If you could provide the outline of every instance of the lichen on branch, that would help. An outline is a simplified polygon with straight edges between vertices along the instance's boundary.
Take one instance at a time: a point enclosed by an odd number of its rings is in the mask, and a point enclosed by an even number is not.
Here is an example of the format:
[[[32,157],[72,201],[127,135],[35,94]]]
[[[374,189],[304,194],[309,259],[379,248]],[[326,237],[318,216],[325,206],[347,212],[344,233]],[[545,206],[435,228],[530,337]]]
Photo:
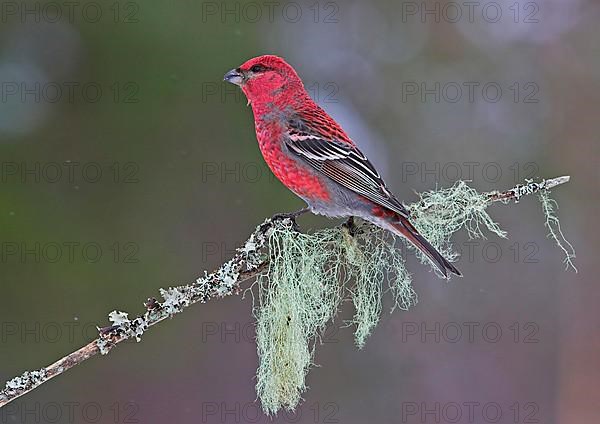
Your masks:
[[[323,334],[326,325],[334,319],[340,304],[345,299],[351,299],[356,309],[352,322],[355,326],[355,342],[360,349],[379,321],[384,279],[394,298],[394,308],[406,310],[416,303],[417,298],[400,249],[396,248],[393,235],[364,222],[327,229],[308,234],[298,233],[291,220],[266,219],[237,251],[234,257],[211,273],[198,278],[192,283],[160,290],[162,301],[151,298],[145,303],[146,311],[131,320],[127,312],[113,311],[109,316],[110,325],[100,329],[98,338],[74,352],[39,370],[28,371],[8,381],[0,393],[0,408],[97,354],[107,355],[113,347],[130,338],[140,341],[149,328],[193,305],[240,292],[240,284],[258,276],[258,304],[254,312],[257,319],[257,345],[260,361],[257,374],[257,392],[266,413],[273,414],[282,408],[295,409],[306,389],[305,378],[313,362],[315,348]],[[564,236],[556,214],[557,204],[549,195],[549,189],[569,181],[569,177],[565,176],[538,182],[529,181],[504,192],[479,193],[461,181],[449,188],[422,193],[418,202],[408,206],[413,224],[451,261],[459,257],[452,247],[451,235],[464,228],[471,238],[485,237],[487,233],[502,237],[506,234],[487,213],[488,206],[495,202],[506,203],[534,193],[539,195],[549,235],[565,255],[565,266],[574,268],[575,250]],[[427,264],[428,258],[420,257]]]
[[[315,346],[322,336],[327,323],[334,319],[341,301],[345,299],[351,300],[355,307],[354,319],[356,345],[361,349],[379,321],[382,305],[383,283],[386,279],[394,297],[396,307],[405,310],[417,303],[417,295],[412,286],[412,279],[405,266],[402,250],[397,248],[391,233],[362,221],[350,228],[346,225],[309,234],[297,233],[290,222],[275,223],[268,240],[269,268],[259,276],[259,305],[255,308],[259,365],[257,375],[257,393],[266,414],[275,414],[282,408],[292,410],[297,406],[306,387],[305,378],[313,362]],[[556,185],[554,180],[546,180],[540,183],[530,181],[504,192],[479,193],[460,180],[451,187],[422,193],[418,202],[407,206],[413,225],[450,261],[458,259],[458,253],[453,249],[451,238],[458,230],[465,229],[470,238],[486,238],[489,234],[504,238],[506,234],[487,212],[488,207],[495,202],[517,201],[524,195],[539,193],[550,235],[565,254],[568,266],[575,256],[572,246],[564,237],[555,213],[556,202],[549,198],[548,187]],[[430,264],[429,259],[407,243],[407,247],[415,251],[423,263]],[[562,182],[569,181],[561,176]]]

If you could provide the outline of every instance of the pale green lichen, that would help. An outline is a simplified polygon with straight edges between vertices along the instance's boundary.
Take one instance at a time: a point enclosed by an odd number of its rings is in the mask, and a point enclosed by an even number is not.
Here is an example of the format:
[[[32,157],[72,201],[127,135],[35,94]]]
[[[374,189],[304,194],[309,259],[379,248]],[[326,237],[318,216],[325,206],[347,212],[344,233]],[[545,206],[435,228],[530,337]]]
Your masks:
[[[185,291],[185,287],[170,287],[167,289],[160,288],[161,297],[163,297],[163,301],[161,304],[163,310],[169,315],[173,315],[179,313],[186,307],[190,304],[191,300],[190,294]],[[198,285],[198,279],[197,282]]]
[[[383,238],[380,231],[372,231],[373,234],[366,237],[346,235],[344,243],[347,263],[350,271],[355,277],[356,283],[353,288],[349,288],[355,309],[354,317],[352,323],[356,325],[355,342],[359,348],[363,348],[367,337],[378,323],[381,312],[382,282],[385,278],[386,266],[380,266],[385,264],[385,246],[387,242]],[[372,239],[380,242],[369,243]],[[360,242],[366,241],[366,246]]]
[[[0,401],[3,401],[12,397],[17,396],[34,388],[45,382],[48,378],[47,371],[44,367],[42,369],[31,371],[26,371],[21,375],[14,378],[6,382],[5,387],[0,395]]]
[[[257,319],[257,345],[260,361],[257,377],[257,392],[267,413],[275,413],[282,407],[293,409],[299,401],[301,394],[305,389],[305,376],[312,362],[315,341],[335,314],[341,298],[341,290],[338,279],[341,265],[341,233],[338,229],[324,230],[313,235],[301,234],[294,231],[287,224],[276,222],[270,234],[269,241],[270,260],[268,270],[258,279],[260,289],[259,306],[256,311]]]
[[[545,224],[549,231],[548,237],[554,240],[556,244],[563,252],[565,256],[563,261],[565,264],[565,270],[571,268],[576,272],[578,271],[573,262],[573,260],[576,256],[575,251],[572,245],[565,237],[562,231],[560,223],[556,214],[556,210],[559,208],[557,202],[549,197],[549,192],[546,190],[542,190],[538,196],[542,205],[542,209],[546,219]]]
[[[95,342],[100,354],[103,355],[107,355],[110,351],[114,345],[113,344],[112,342],[106,339],[102,338],[98,338]]]
[[[148,321],[143,317],[138,317],[132,320],[128,319],[128,313],[114,310],[109,315],[109,321],[111,322],[113,327],[117,327],[120,334],[130,338],[135,338],[137,342],[141,342],[141,337],[148,327]]]
[[[128,317],[128,313],[120,311],[113,310],[108,316],[109,320],[112,324],[113,325],[118,326],[122,326],[129,325],[130,321]]]
[[[301,394],[306,390],[305,377],[313,362],[315,342],[319,341],[328,322],[334,317],[345,293],[351,298],[357,308],[352,323],[356,324],[355,339],[358,347],[364,346],[366,339],[378,322],[381,310],[382,282],[387,276],[398,308],[406,309],[416,302],[416,294],[412,289],[400,250],[394,247],[392,237],[383,230],[361,222],[354,228],[351,236],[346,228],[327,229],[311,234],[296,233],[289,223],[274,223],[269,242],[270,261],[268,270],[259,278],[259,304],[255,309],[257,320],[257,344],[260,361],[257,376],[257,392],[266,413],[275,413],[281,408],[293,409],[301,398]]]
[[[451,246],[451,236],[464,227],[470,238],[486,238],[483,228],[501,238],[505,238],[506,234],[485,210],[490,205],[488,195],[477,192],[463,181],[458,181],[451,187],[443,189],[429,191],[419,194],[420,201],[407,206],[411,216],[411,222],[424,237],[446,258],[452,262],[459,256]],[[417,252],[423,263],[429,263],[428,259],[418,251]]]
[[[178,313],[191,304],[234,293],[238,287],[240,275],[245,271],[258,269],[268,263],[268,269],[258,277],[259,305],[254,309],[257,317],[257,343],[260,362],[257,377],[257,391],[265,411],[272,415],[283,407],[294,410],[306,388],[305,377],[313,361],[315,345],[323,335],[327,323],[334,318],[342,299],[350,296],[357,310],[351,323],[356,324],[355,341],[359,348],[364,346],[366,340],[378,322],[381,310],[382,283],[385,278],[394,298],[394,308],[406,310],[418,301],[400,250],[395,248],[393,238],[388,232],[363,222],[351,227],[322,230],[310,235],[295,232],[289,220],[273,222],[267,220],[255,232],[234,258],[220,267],[215,273],[205,275],[192,284],[161,290],[163,303],[150,299],[145,305],[147,310],[144,315],[130,320],[127,313],[114,311],[109,316],[112,326],[102,329],[96,342],[101,354],[107,354],[116,343],[125,338],[140,339],[146,328],[160,320]],[[480,194],[460,181],[450,188],[423,193],[419,202],[408,206],[413,224],[447,259],[457,258],[449,239],[457,231],[464,227],[471,238],[485,238],[483,228],[503,238],[506,234],[485,211],[488,205],[501,199],[517,198],[538,192],[550,236],[565,254],[565,264],[577,271],[572,261],[575,256],[574,248],[565,238],[556,214],[557,203],[549,197],[547,189],[567,181],[570,177],[564,176],[538,184],[531,182],[508,191]],[[49,378],[47,369],[27,372],[7,382],[0,394],[0,401],[8,401],[41,384]],[[271,257],[266,262],[265,249]]]
[[[364,347],[367,338],[377,324],[381,313],[382,283],[387,278],[395,300],[393,309],[397,307],[406,310],[417,302],[416,294],[412,288],[410,276],[407,272],[401,252],[394,245],[394,239],[389,232],[365,223],[361,223],[355,235],[351,236],[345,231],[344,243],[346,266],[355,283],[353,287],[347,288],[350,294],[356,310],[352,323],[356,325],[355,336],[356,345],[360,348]]]
[[[275,222],[269,233],[268,246],[270,257],[268,269],[258,278],[259,301],[255,309],[257,320],[257,346],[260,363],[257,373],[257,394],[266,413],[273,414],[284,408],[291,410],[296,407],[306,389],[305,378],[313,362],[315,343],[319,341],[328,322],[334,318],[342,299],[351,298],[356,311],[351,323],[355,325],[355,342],[361,349],[380,319],[383,282],[386,278],[394,299],[394,309],[407,310],[418,302],[401,251],[394,246],[395,238],[388,232],[363,222],[356,223],[351,235],[347,228],[325,229],[308,235],[296,232],[289,221]],[[503,238],[507,235],[485,210],[495,199],[488,194],[481,194],[460,180],[451,187],[420,194],[420,201],[408,206],[413,224],[448,260],[454,261],[458,255],[451,245],[451,236],[463,227],[471,238],[486,238],[484,230]],[[548,197],[547,191],[542,190],[540,196],[550,235],[565,253],[567,265],[572,266],[573,248],[564,237],[555,214],[556,203]],[[422,254],[419,258],[426,263],[430,263]]]

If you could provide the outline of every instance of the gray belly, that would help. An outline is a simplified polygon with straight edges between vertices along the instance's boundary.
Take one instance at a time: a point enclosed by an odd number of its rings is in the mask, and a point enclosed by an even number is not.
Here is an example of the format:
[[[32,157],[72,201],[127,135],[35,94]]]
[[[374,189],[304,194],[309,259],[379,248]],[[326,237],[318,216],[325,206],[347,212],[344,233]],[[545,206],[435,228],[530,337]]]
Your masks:
[[[372,205],[366,202],[364,198],[332,181],[327,184],[330,195],[330,201],[325,201],[318,199],[311,199],[303,198],[313,213],[333,218],[347,217],[354,216],[364,218],[370,217]]]

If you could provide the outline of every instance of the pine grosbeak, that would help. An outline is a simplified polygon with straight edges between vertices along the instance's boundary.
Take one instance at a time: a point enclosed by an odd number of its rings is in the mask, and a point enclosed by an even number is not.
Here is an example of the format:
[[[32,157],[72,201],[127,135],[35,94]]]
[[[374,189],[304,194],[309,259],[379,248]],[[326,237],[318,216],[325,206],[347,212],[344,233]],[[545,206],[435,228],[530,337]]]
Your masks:
[[[359,217],[394,233],[405,237],[428,257],[447,278],[448,271],[461,276],[459,271],[438,252],[411,224],[408,211],[386,186],[376,169],[343,130],[339,124],[311,99],[294,69],[279,56],[266,55],[251,59],[225,75],[224,80],[240,86],[253,110],[257,139],[264,159],[277,178],[287,187],[306,202],[311,212],[329,217]]]

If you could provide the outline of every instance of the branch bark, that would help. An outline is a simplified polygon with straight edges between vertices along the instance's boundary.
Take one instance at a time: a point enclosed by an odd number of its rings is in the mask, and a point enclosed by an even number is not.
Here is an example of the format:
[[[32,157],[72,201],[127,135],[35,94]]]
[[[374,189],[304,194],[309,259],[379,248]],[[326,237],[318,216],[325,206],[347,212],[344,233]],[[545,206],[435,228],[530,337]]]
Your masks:
[[[39,370],[27,371],[7,382],[5,388],[0,391],[0,408],[31,391],[64,372],[98,354],[106,355],[114,346],[133,337],[138,341],[147,329],[197,303],[204,303],[209,300],[222,298],[232,294],[238,294],[242,283],[259,275],[268,265],[268,256],[265,251],[268,244],[269,232],[276,221],[272,218],[268,218],[252,233],[242,247],[238,248],[234,257],[210,274],[204,276],[189,284],[167,289],[161,289],[161,294],[165,301],[159,302],[152,297],[145,304],[147,312],[130,321],[126,313],[114,311],[108,316],[113,325],[100,329],[98,338],[74,352]],[[562,176],[537,183],[530,181],[503,192],[493,191],[486,194],[490,203],[501,201],[506,203],[511,200],[517,201],[523,196],[528,195],[569,182],[570,176]]]

